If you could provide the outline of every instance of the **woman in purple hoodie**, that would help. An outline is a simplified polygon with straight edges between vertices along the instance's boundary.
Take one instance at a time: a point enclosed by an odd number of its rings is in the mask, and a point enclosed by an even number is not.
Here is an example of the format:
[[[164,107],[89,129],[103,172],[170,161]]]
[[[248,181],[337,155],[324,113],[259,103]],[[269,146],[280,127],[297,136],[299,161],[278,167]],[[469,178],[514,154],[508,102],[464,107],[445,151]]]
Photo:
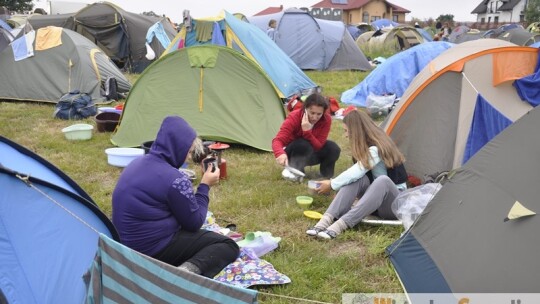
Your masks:
[[[167,263],[210,278],[216,275],[227,265],[235,260],[239,254],[239,248],[232,239],[217,233],[201,229],[206,219],[209,202],[209,188],[219,182],[219,167],[212,173],[212,166],[204,173],[195,193],[188,175],[178,169],[201,143],[196,137],[196,133],[185,120],[177,116],[169,116],[164,119],[156,138],[148,154],[133,161],[122,172],[112,196],[112,214],[113,222],[120,235],[121,242],[127,246],[142,253]]]

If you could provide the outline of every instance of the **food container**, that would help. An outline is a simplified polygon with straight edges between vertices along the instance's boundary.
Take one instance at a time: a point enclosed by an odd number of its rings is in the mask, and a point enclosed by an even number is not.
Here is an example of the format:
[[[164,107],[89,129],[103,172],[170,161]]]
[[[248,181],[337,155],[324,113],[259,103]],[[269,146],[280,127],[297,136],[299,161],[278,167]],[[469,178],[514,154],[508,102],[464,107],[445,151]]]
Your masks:
[[[108,163],[113,166],[121,167],[125,167],[132,161],[140,156],[144,155],[144,150],[139,148],[109,148],[104,151],[108,157]]]
[[[99,107],[98,110],[98,114],[103,113],[111,112],[113,113],[122,114],[122,109],[117,109],[113,107]]]
[[[313,201],[313,198],[308,196],[297,196],[296,199],[298,205],[303,209],[309,209]]]
[[[72,125],[62,129],[62,131],[67,139],[70,140],[87,140],[92,138],[92,136],[93,126],[88,124],[75,124],[73,125]]]
[[[96,115],[95,118],[96,123],[98,132],[113,132],[117,126],[121,115],[117,113],[113,112],[103,112]]]
[[[318,181],[313,180],[309,180],[308,183],[308,193],[311,195],[316,195],[318,194],[317,189],[319,188],[320,184]]]

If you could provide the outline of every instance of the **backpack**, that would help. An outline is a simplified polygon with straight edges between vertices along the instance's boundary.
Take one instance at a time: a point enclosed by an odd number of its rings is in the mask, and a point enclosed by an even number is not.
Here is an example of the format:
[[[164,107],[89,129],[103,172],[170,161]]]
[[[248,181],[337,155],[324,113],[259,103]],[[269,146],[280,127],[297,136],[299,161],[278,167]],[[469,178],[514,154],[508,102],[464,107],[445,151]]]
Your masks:
[[[291,112],[295,110],[300,109],[303,107],[303,103],[300,97],[301,96],[295,95],[287,101],[286,106],[288,112]]]
[[[333,97],[329,97],[328,99],[329,103],[329,110],[331,115],[334,115],[340,108],[338,101]]]
[[[71,92],[64,95],[60,98],[56,106],[54,113],[54,117],[67,120],[76,120],[86,118],[97,114],[97,108],[92,99],[91,96],[86,93],[82,93],[77,90],[72,92]]]
[[[118,90],[118,86],[116,78],[109,76],[108,76],[104,82],[103,85],[103,94],[101,94],[107,98],[107,100],[118,100],[119,98]]]

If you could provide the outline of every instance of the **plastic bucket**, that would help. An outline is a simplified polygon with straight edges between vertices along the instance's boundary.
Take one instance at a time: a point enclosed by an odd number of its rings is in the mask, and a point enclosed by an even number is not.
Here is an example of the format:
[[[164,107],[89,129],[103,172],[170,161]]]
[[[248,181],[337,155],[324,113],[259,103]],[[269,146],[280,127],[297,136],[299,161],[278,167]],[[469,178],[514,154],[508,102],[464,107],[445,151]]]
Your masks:
[[[120,118],[120,114],[113,112],[103,112],[96,115],[95,118],[96,123],[98,132],[113,132],[117,126]]]
[[[149,154],[147,153],[149,152],[152,145],[154,141],[152,140],[153,141],[148,141],[144,142],[141,144],[141,148],[143,149],[145,154]]]

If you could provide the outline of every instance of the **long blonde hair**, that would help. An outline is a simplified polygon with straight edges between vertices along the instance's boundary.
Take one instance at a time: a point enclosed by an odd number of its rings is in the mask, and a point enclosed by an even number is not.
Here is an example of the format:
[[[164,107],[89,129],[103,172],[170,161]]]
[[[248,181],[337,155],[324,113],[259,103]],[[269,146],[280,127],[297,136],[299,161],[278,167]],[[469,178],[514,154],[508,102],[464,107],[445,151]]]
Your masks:
[[[351,148],[353,158],[358,161],[367,169],[371,169],[369,148],[371,146],[377,146],[379,155],[387,168],[393,168],[406,160],[403,155],[399,150],[391,138],[381,129],[380,129],[368,115],[368,114],[362,111],[353,111],[344,116],[343,123],[347,126],[348,132],[348,136]]]

